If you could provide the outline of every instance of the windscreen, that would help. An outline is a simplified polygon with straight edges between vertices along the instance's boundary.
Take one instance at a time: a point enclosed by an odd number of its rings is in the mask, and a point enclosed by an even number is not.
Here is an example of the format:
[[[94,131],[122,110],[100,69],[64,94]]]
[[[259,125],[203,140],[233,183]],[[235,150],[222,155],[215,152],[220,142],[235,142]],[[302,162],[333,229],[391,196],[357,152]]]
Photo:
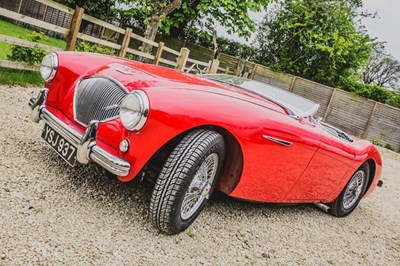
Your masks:
[[[302,118],[312,116],[318,111],[319,105],[309,100],[285,90],[279,88],[272,85],[267,84],[252,80],[240,77],[230,75],[222,74],[208,75],[202,75],[204,78],[213,80],[239,87],[245,90],[253,93],[263,97],[276,103],[287,109],[290,115]]]

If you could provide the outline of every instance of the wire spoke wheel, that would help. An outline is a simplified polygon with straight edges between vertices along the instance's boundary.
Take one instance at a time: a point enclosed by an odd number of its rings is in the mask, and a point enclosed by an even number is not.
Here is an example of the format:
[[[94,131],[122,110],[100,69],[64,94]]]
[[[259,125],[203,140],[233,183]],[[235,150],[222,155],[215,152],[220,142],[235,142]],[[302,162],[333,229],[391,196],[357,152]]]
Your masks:
[[[191,217],[198,209],[202,204],[204,200],[209,198],[211,187],[217,171],[218,167],[218,156],[216,153],[212,153],[205,159],[197,171],[185,195],[181,209],[181,218],[185,220]]]
[[[360,170],[355,173],[351,179],[349,184],[346,189],[344,194],[343,205],[344,209],[348,209],[352,208],[359,198],[360,198],[362,190],[364,186],[365,182],[365,172],[361,170]]]
[[[331,214],[338,217],[344,217],[350,214],[358,205],[363,196],[364,195],[368,185],[370,176],[370,168],[368,162],[366,162],[354,173],[338,197],[331,205]]]

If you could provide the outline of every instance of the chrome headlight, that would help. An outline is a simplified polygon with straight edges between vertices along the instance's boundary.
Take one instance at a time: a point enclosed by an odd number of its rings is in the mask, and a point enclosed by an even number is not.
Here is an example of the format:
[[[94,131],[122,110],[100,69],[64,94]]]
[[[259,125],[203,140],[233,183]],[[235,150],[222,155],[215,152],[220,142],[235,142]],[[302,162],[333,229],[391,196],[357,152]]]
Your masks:
[[[52,81],[55,76],[57,72],[58,66],[58,58],[56,54],[54,53],[50,53],[43,58],[40,69],[41,75],[43,79],[47,82],[48,82]]]
[[[146,94],[142,91],[134,91],[126,95],[122,101],[120,107],[120,119],[122,123],[125,128],[131,131],[139,131],[144,125],[147,119],[149,111],[149,102]]]

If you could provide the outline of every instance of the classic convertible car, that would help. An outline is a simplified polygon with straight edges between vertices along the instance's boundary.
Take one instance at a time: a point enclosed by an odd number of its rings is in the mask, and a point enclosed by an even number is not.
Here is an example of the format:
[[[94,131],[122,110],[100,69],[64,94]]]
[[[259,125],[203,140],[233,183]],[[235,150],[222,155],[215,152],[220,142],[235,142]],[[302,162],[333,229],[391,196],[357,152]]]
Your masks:
[[[46,83],[37,98],[30,99],[32,111],[31,118],[34,122],[45,121],[41,137],[70,165],[96,163],[125,183],[142,174],[155,182],[150,205],[151,220],[159,230],[168,234],[178,233],[186,229],[200,213],[215,188],[233,197],[250,201],[280,203],[317,203],[335,216],[341,217],[346,216],[354,210],[362,197],[372,192],[376,186],[383,184],[380,180],[382,165],[380,154],[369,141],[354,139],[342,131],[315,118],[319,105],[279,88],[243,78],[222,74],[197,76],[158,66],[145,64],[120,58],[84,53],[58,52],[47,55],[42,62],[41,73]]]

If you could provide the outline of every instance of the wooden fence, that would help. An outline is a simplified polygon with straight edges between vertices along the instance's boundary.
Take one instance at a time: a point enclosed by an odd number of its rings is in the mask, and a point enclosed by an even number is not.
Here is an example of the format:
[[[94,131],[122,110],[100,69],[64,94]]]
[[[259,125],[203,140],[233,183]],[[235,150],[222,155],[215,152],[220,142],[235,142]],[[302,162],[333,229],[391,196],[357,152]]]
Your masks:
[[[27,24],[31,27],[41,29],[48,32],[56,33],[65,38],[67,42],[65,50],[74,50],[77,40],[81,40],[101,45],[115,51],[116,55],[133,59],[144,58],[155,64],[193,72],[209,73],[213,71],[212,62],[206,62],[194,59],[189,57],[190,52],[185,46],[179,50],[175,50],[168,47],[162,42],[156,42],[146,39],[139,35],[134,33],[130,28],[123,29],[115,25],[85,14],[83,8],[78,7],[74,10],[50,0],[19,0],[11,2],[7,0],[0,0],[0,16],[21,23]],[[16,38],[0,35],[0,42],[4,42],[27,47],[36,47],[51,51],[58,50],[55,48]],[[37,68],[21,63],[12,62],[4,60],[0,60],[0,66],[31,70]],[[145,43],[150,44],[153,48],[151,53],[145,53],[140,50],[140,43]],[[56,18],[62,18],[62,23],[57,22]],[[67,28],[65,21],[70,22]],[[31,10],[26,8],[31,6]],[[97,31],[93,32],[94,27]]]
[[[400,109],[376,102],[344,91],[319,84],[302,78],[287,74],[275,72],[263,66],[224,54],[220,55],[219,60],[213,60],[213,54],[211,50],[179,41],[169,42],[167,38],[158,36],[157,41],[150,41],[135,33],[129,28],[124,29],[85,14],[83,9],[78,7],[74,10],[49,0],[20,0],[14,1],[0,0],[0,16],[59,34],[67,39],[66,50],[73,50],[77,39],[98,44],[114,50],[118,56],[136,59],[140,57],[145,58],[156,64],[192,72],[221,73],[226,73],[244,76],[266,83],[274,85],[302,96],[320,104],[321,107],[317,115],[322,117],[324,121],[344,130],[354,136],[371,140],[384,146],[390,147],[400,152]],[[51,51],[57,50],[56,48],[8,36],[0,35],[0,42],[4,42],[29,47],[36,47]],[[36,70],[37,67],[9,61],[0,60],[0,66],[6,67]],[[144,42],[150,44],[153,48],[151,53],[147,54],[140,51],[140,45]],[[171,47],[166,46],[165,43],[171,43]]]
[[[324,121],[347,132],[356,137],[370,140],[377,144],[388,147],[400,152],[400,109],[355,95],[340,89],[330,87],[291,75],[272,71],[264,66],[257,65],[254,75],[254,79],[265,83],[272,84],[286,90],[288,90],[320,104],[320,108],[317,115],[323,118]]]

